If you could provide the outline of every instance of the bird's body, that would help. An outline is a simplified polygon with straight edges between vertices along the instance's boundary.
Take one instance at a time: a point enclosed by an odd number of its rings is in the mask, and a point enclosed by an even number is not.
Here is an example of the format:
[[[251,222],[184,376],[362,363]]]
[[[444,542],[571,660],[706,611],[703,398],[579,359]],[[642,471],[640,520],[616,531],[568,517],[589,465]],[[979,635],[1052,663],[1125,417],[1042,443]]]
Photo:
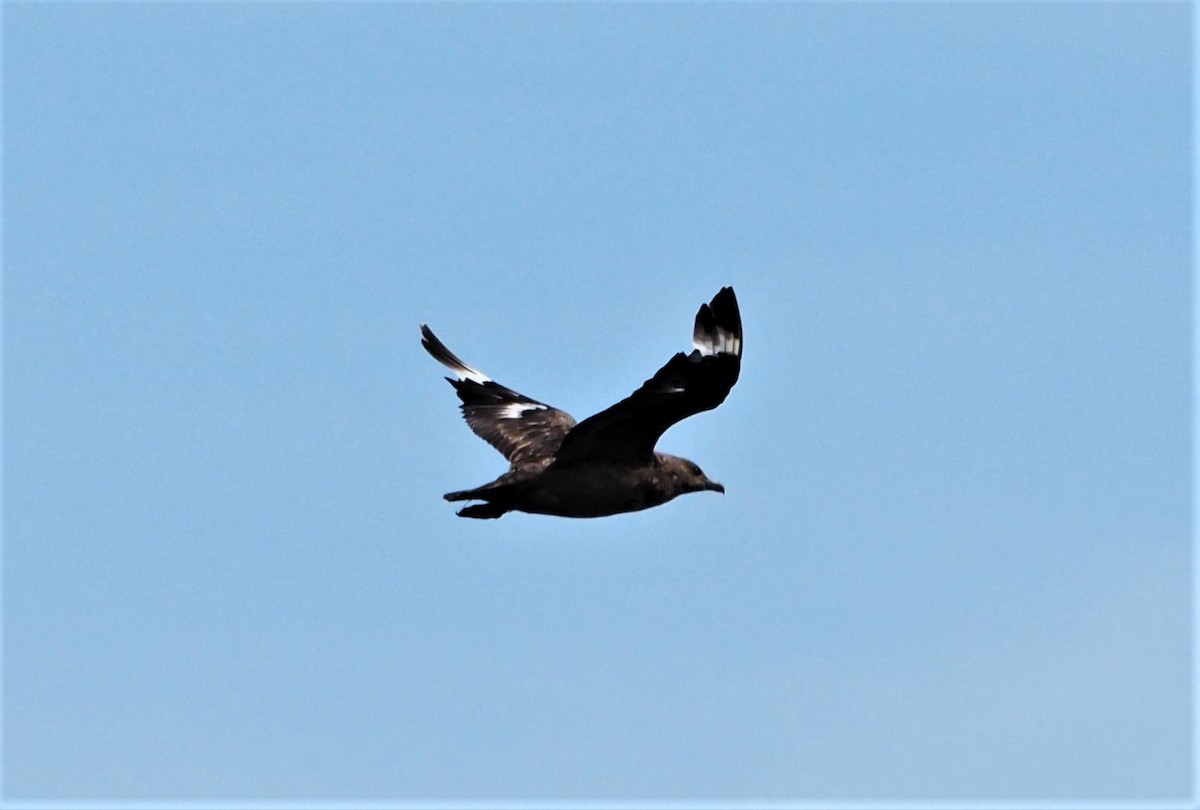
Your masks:
[[[659,505],[685,492],[705,490],[724,491],[722,486],[706,479],[701,480],[680,465],[691,462],[656,452],[654,462],[648,465],[616,461],[561,465],[551,462],[541,469],[524,468],[511,471],[490,484],[471,490],[450,493],[445,496],[450,501],[482,499],[503,505],[508,510],[569,517],[598,517],[644,509]],[[490,503],[483,506],[468,506],[461,513],[468,517],[489,517],[493,508]]]
[[[447,378],[458,392],[467,424],[508,458],[512,468],[492,482],[473,489],[447,493],[447,501],[482,500],[459,511],[462,517],[493,518],[515,511],[571,517],[598,517],[650,508],[685,493],[706,490],[725,492],[721,485],[708,479],[697,465],[685,459],[653,451],[659,436],[676,421],[720,405],[737,379],[740,369],[742,335],[739,310],[731,288],[723,288],[697,315],[694,336],[695,350],[687,355],[679,353],[629,397],[578,424],[567,413],[517,393],[462,362],[441,343],[427,326],[422,325],[423,345],[433,357],[456,373],[457,379]]]

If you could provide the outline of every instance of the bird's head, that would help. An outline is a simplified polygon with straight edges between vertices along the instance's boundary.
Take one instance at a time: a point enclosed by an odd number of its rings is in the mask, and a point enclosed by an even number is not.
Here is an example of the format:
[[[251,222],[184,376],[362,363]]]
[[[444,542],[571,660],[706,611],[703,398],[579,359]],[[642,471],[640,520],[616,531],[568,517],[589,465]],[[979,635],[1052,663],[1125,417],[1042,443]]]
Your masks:
[[[725,492],[723,485],[708,478],[696,464],[686,459],[659,453],[659,463],[664,477],[671,481],[678,494],[703,491]]]

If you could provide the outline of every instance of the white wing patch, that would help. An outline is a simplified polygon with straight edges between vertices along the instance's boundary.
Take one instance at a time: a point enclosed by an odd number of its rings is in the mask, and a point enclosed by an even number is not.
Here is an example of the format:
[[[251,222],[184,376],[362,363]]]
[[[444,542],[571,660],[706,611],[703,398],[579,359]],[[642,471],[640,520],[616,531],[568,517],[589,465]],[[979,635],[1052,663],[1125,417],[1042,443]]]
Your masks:
[[[715,335],[707,334],[698,335],[694,340],[694,347],[704,356],[709,356],[720,354],[740,355],[741,347],[741,338],[733,333],[718,327]]]
[[[537,410],[544,410],[548,407],[544,404],[540,404],[521,402],[505,404],[499,412],[498,417],[508,419],[521,419],[526,412]]]
[[[460,367],[456,366],[451,368],[460,380],[469,380],[481,384],[492,381],[491,379],[481,372],[469,366],[463,365]]]

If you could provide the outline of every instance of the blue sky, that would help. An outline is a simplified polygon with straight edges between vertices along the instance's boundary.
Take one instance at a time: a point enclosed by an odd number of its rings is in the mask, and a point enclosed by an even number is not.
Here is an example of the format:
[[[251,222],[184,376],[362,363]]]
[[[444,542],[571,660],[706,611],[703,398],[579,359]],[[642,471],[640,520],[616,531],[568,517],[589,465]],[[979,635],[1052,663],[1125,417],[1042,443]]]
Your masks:
[[[1191,796],[1191,8],[1185,4],[8,4],[4,8],[4,800],[10,803],[705,803],[1069,803],[1186,804]],[[742,378],[724,406],[671,429],[659,448],[695,459],[728,493],[690,495],[653,511],[587,522],[514,514],[495,522],[461,521],[440,494],[490,481],[505,463],[462,424],[440,368],[419,348],[417,324],[428,321],[452,349],[502,382],[584,418],[627,394],[689,342],[695,308],[727,283],[737,289],[747,336]]]

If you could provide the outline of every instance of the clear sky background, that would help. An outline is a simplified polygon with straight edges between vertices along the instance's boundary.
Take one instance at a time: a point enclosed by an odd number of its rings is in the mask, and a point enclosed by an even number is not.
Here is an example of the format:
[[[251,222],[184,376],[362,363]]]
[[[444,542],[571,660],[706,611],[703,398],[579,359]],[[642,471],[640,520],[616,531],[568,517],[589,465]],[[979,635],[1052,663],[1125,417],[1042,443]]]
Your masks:
[[[796,802],[1186,802],[1191,794],[1190,287],[1191,12],[1187,4],[4,4],[4,797],[10,802]],[[743,376],[724,406],[670,430],[659,447],[697,461],[729,494],[696,493],[649,512],[583,522],[513,513],[496,522],[459,520],[441,493],[490,481],[506,464],[463,425],[441,370],[419,347],[417,324],[428,321],[452,349],[502,382],[583,418],[626,395],[690,340],[694,311],[726,283],[738,291],[746,332]]]

